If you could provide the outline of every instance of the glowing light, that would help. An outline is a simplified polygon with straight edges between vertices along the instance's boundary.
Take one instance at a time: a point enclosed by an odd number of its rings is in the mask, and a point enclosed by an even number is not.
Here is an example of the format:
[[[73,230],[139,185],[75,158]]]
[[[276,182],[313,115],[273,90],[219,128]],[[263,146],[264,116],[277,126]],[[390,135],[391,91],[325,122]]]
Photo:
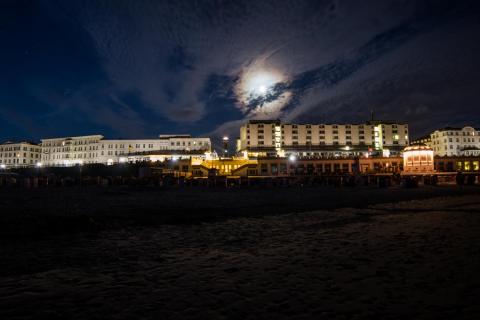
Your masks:
[[[260,117],[267,116],[271,118],[279,117],[283,107],[289,103],[293,93],[283,88],[275,89],[276,85],[288,82],[288,79],[286,75],[278,69],[276,69],[269,65],[265,65],[265,60],[259,59],[250,66],[242,71],[239,82],[235,88],[235,93],[239,102],[238,107],[245,113],[252,117]]]
[[[41,167],[44,165],[40,162],[37,162],[36,165],[36,167],[40,168]]]
[[[258,92],[263,95],[267,92],[267,87],[264,85],[260,85],[258,88]]]
[[[250,75],[247,75],[246,80],[245,87],[246,91],[251,92],[249,93],[265,94],[269,88],[273,86],[273,85],[281,80],[278,74],[267,72],[257,72]]]
[[[289,156],[289,161],[293,162],[296,161],[296,156],[292,154],[292,155]]]
[[[223,141],[229,141],[229,137],[228,136],[224,136],[223,139]]]
[[[433,151],[430,147],[426,146],[411,146],[405,148],[403,153],[404,171],[407,172],[434,172],[434,166],[433,159],[434,155]]]
[[[276,124],[274,134],[275,148],[278,156],[282,156],[283,151],[281,148],[281,126]]]
[[[5,164],[1,164],[0,167],[2,169],[6,169],[6,165]]]
[[[275,70],[271,70],[261,69],[258,67],[254,67],[247,71],[242,74],[240,83],[237,89],[237,93],[241,96],[243,96],[242,100],[246,101],[253,97],[257,97],[262,96],[268,93],[268,91],[278,83],[285,81],[285,77],[279,72]]]
[[[119,160],[120,163],[126,163],[127,162],[127,158],[123,157],[120,157]]]

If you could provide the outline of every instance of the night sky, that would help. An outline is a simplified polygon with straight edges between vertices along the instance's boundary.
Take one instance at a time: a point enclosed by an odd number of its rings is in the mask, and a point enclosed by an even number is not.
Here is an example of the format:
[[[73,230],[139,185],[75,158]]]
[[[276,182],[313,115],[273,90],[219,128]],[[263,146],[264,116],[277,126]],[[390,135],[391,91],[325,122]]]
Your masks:
[[[27,2],[2,0],[0,14],[0,140],[16,140],[100,133],[110,138],[135,138],[154,137],[162,133],[190,133],[194,135],[207,135],[215,139],[225,134],[237,137],[239,124],[248,119],[275,118],[294,122],[361,122],[368,120],[373,109],[377,118],[409,122],[412,138],[444,126],[480,125],[480,11],[475,2],[457,1],[237,1],[48,1]]]

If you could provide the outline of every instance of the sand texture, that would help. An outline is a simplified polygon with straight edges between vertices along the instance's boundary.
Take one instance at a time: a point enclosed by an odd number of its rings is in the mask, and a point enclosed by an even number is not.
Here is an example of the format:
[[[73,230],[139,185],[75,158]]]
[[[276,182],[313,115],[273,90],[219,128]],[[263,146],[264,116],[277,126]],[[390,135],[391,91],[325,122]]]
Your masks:
[[[374,201],[361,208],[348,207],[319,209],[289,214],[271,204],[245,206],[245,210],[254,210],[257,206],[262,214],[241,213],[241,207],[236,203],[233,217],[227,219],[217,218],[226,207],[221,200],[208,204],[219,209],[204,221],[197,219],[192,223],[155,220],[153,224],[131,222],[135,205],[121,212],[127,216],[108,227],[103,220],[100,227],[87,230],[94,222],[86,223],[85,229],[47,235],[25,228],[18,239],[12,238],[13,226],[1,228],[6,236],[2,238],[0,266],[0,319],[480,319],[480,197],[478,191],[470,190],[463,195],[453,192],[454,196],[443,195],[432,198],[385,203]],[[100,204],[77,202],[79,197],[70,195],[69,209],[52,215],[64,215],[68,212],[97,206],[98,212],[103,212]],[[33,203],[39,203],[43,195],[39,193],[34,200],[26,201],[11,211],[23,217],[13,221],[17,222],[36,215],[26,209]],[[10,200],[23,196],[10,194],[0,197],[3,211]],[[334,190],[338,198],[355,196],[356,191]],[[186,198],[210,196],[208,192],[193,195],[183,194]],[[139,207],[155,205],[146,197]],[[41,210],[50,210],[53,205],[46,200]],[[179,202],[179,207],[187,210],[188,201]],[[297,198],[299,191],[289,190]],[[109,214],[115,215],[114,207]]]

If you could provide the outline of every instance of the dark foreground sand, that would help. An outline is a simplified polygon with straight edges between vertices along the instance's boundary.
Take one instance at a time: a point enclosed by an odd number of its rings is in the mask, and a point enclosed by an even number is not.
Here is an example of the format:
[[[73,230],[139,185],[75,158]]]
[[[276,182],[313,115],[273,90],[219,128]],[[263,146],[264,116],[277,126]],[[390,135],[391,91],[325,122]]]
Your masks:
[[[48,199],[68,199],[60,205],[49,202],[41,192],[26,194],[19,191],[0,194],[0,207],[3,218],[0,266],[0,319],[331,319],[480,319],[480,194],[478,189],[419,189],[415,194],[404,190],[325,190],[317,197],[328,204],[301,203],[315,199],[313,190],[244,191],[233,198],[222,192],[184,192],[182,197],[178,194],[155,195],[166,202],[161,204],[152,199],[152,192],[120,191],[95,191],[95,195],[80,195],[60,190]],[[87,220],[83,229],[67,228],[67,234],[51,223],[19,228],[16,224],[38,216],[46,218],[80,215],[90,207],[92,211],[83,218]],[[235,199],[254,198],[259,195],[270,198],[239,205],[231,204],[232,219],[224,219],[226,203],[213,198]],[[414,200],[392,203],[379,203],[388,198],[392,192],[400,199],[434,197],[427,200]],[[135,214],[150,207],[149,215],[170,216],[166,218],[135,219]],[[193,225],[184,221],[195,212],[214,212],[203,220],[197,216]],[[285,213],[291,206],[303,211],[316,206],[323,209],[300,213]],[[103,197],[108,204],[131,207],[108,211],[106,205],[98,202]],[[164,208],[178,203],[177,220]],[[50,229],[51,235],[34,231],[39,225]],[[201,197],[209,201],[190,209]],[[120,215],[111,226],[104,219]],[[38,203],[40,210],[33,212],[27,208]],[[335,201],[343,209],[330,210]],[[351,209],[346,207],[366,204],[363,208]],[[20,232],[19,239],[12,237],[13,232]],[[291,193],[290,201],[281,200]]]

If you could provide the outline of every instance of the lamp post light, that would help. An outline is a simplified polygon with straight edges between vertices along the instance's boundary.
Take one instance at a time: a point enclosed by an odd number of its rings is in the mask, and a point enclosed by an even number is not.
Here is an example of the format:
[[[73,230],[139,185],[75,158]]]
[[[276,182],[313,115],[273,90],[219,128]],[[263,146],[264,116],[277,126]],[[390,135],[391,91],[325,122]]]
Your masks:
[[[292,165],[288,167],[290,167],[291,170],[293,168],[295,171],[295,166],[294,168],[293,163],[295,163],[296,159],[296,156],[294,154],[290,154],[288,158],[289,161]],[[292,171],[289,170],[290,174],[291,175],[292,175]]]
[[[36,171],[36,176],[33,181],[34,187],[37,187],[39,182],[39,179],[42,174],[41,169],[43,165],[43,163],[41,162],[37,162],[35,163]]]
[[[224,157],[227,157],[228,153],[228,146],[229,138],[228,136],[224,136],[222,139],[223,141]]]
[[[78,163],[79,171],[79,185],[82,186],[82,170],[83,162],[81,159]]]
[[[0,164],[0,169],[5,170],[6,169],[6,165],[4,164]]]

